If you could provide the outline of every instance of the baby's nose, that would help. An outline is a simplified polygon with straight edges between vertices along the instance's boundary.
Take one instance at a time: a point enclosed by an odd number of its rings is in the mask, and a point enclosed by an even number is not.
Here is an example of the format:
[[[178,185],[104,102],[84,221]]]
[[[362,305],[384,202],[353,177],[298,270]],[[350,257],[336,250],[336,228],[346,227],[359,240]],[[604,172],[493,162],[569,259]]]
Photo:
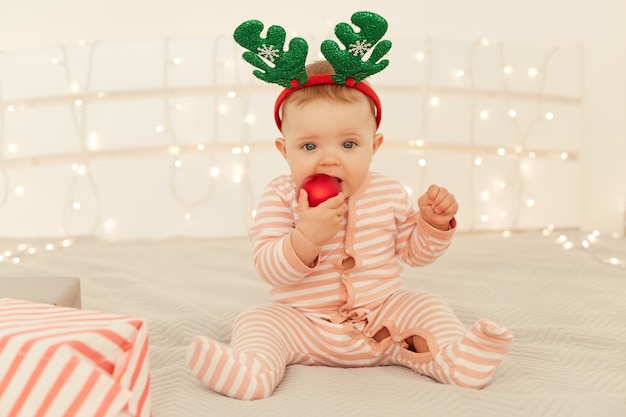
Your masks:
[[[320,160],[320,164],[324,165],[333,164],[337,164],[339,160],[339,158],[337,152],[329,150],[330,151],[325,151],[321,156]]]

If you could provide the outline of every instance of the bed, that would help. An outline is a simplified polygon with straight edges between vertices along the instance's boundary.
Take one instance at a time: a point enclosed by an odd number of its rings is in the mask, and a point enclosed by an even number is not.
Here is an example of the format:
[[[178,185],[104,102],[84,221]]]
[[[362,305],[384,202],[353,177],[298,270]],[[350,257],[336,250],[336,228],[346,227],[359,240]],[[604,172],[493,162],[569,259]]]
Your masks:
[[[616,417],[626,415],[626,239],[601,236],[591,241],[578,232],[560,233],[527,232],[504,237],[499,234],[458,234],[448,252],[434,264],[420,269],[404,269],[405,287],[434,291],[445,297],[466,325],[486,316],[507,325],[515,335],[515,344],[490,385],[480,391],[442,385],[402,367],[386,367],[355,369],[291,366],[272,398],[250,402],[233,400],[206,390],[184,364],[185,350],[194,336],[203,334],[228,343],[235,316],[246,308],[268,302],[268,287],[257,277],[251,263],[251,249],[246,237],[111,241],[92,238],[75,239],[68,247],[23,256],[20,263],[2,262],[0,276],[79,276],[82,294],[82,308],[140,317],[148,321],[152,408],[154,417],[235,416],[375,416],[379,415],[464,416],[593,416]],[[1,248],[18,248],[22,240],[0,239]],[[28,239],[29,247],[46,247],[46,239]]]

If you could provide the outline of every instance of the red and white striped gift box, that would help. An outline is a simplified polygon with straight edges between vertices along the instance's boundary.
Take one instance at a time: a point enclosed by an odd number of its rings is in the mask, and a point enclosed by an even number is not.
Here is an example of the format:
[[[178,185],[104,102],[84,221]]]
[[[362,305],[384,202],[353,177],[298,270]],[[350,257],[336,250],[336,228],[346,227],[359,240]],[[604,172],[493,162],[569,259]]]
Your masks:
[[[137,417],[149,417],[151,413],[149,392],[148,333],[146,323],[141,319],[92,311],[88,311],[12,299],[0,299],[0,417],[38,417],[75,416],[79,417],[116,416],[122,413]]]

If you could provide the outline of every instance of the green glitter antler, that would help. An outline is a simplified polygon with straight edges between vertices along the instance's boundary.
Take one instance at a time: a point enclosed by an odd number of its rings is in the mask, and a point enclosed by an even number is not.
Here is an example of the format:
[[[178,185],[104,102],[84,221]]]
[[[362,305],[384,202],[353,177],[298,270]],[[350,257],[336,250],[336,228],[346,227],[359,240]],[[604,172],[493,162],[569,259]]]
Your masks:
[[[381,16],[371,12],[355,12],[350,21],[361,29],[358,33],[347,23],[338,23],[335,28],[335,34],[346,48],[342,50],[335,41],[325,40],[321,45],[321,51],[326,58],[333,66],[336,72],[333,76],[333,81],[338,84],[345,84],[350,78],[356,83],[386,68],[389,61],[380,59],[391,49],[391,42],[387,40],[380,41],[388,29],[387,21]],[[363,61],[363,57],[371,50],[368,60]]]
[[[237,27],[234,33],[234,38],[236,42],[248,50],[242,54],[243,59],[258,69],[253,71],[254,76],[266,82],[278,84],[284,87],[295,87],[305,84],[308,79],[305,69],[305,63],[308,51],[308,45],[304,39],[297,37],[292,39],[289,43],[289,49],[284,51],[286,36],[284,28],[274,25],[268,28],[266,38],[261,37],[264,24],[257,20],[248,20]]]

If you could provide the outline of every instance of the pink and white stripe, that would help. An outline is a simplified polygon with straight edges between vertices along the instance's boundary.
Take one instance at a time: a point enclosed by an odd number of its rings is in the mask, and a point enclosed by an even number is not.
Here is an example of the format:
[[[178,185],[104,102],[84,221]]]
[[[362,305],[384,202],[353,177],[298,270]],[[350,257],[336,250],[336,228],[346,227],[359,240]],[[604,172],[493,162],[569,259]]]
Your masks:
[[[149,392],[148,338],[146,325],[142,319],[10,299],[0,299],[0,416],[13,417],[78,416],[117,416],[122,410],[134,417],[147,417],[151,415]]]

